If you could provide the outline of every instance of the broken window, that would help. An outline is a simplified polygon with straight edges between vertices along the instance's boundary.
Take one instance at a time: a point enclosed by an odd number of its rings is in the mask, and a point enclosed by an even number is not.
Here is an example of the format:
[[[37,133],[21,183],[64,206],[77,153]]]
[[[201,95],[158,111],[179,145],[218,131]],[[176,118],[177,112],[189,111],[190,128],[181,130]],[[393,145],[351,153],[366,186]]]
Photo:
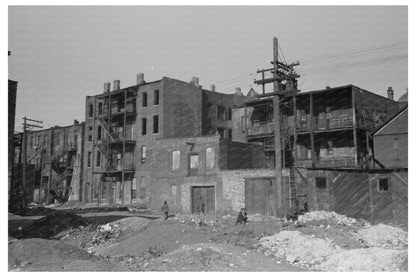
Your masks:
[[[213,147],[209,147],[207,148],[206,149],[206,168],[209,169],[213,169],[215,164],[215,156],[214,149]]]
[[[172,152],[172,171],[179,171],[180,169],[180,152],[179,150],[175,150],[173,151]]]
[[[315,178],[316,186],[319,189],[326,189],[326,177],[317,177]]]
[[[154,105],[159,105],[159,90],[155,90],[154,93]]]
[[[136,178],[133,178],[132,183],[132,191],[131,198],[134,199],[137,197],[137,183]]]
[[[381,192],[385,192],[389,190],[389,178],[379,178],[378,181],[378,191]]]
[[[147,120],[146,118],[142,118],[142,135],[146,135],[147,127]]]
[[[153,116],[153,133],[159,133],[159,119],[158,115],[154,115],[156,116]]]
[[[142,107],[147,107],[147,92],[143,92],[142,97]]]

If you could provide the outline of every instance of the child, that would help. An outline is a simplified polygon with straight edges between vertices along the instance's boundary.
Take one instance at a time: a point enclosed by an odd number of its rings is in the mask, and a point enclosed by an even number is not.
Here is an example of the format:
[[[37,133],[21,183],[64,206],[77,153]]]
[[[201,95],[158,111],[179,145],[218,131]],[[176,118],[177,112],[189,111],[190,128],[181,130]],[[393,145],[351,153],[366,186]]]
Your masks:
[[[236,225],[239,223],[242,224],[244,223],[245,225],[247,221],[247,213],[245,208],[242,208],[239,213],[237,218]]]

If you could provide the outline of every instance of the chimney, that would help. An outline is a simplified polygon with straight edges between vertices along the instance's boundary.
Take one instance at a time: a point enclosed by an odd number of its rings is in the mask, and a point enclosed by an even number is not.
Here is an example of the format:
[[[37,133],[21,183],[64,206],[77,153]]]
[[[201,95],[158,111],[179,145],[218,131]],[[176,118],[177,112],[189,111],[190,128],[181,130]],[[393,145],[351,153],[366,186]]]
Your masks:
[[[211,90],[211,91],[215,91],[215,85],[213,84],[210,86]]]
[[[240,87],[236,87],[235,89],[235,93],[236,95],[240,95],[243,96],[243,92],[242,94],[241,89]]]
[[[113,85],[113,91],[117,91],[120,90],[120,80],[114,80]]]
[[[330,86],[326,86],[326,90],[328,90],[332,88]]]
[[[144,77],[144,73],[139,73],[136,75],[137,81],[137,85],[140,85],[145,83]]]
[[[392,88],[393,87],[388,87],[387,93],[387,97],[391,100],[394,100],[394,92]]]
[[[104,83],[104,93],[110,92],[110,88],[111,84],[109,82],[105,82],[107,83]]]
[[[75,119],[74,120],[74,125],[78,125],[79,123],[79,121]]]
[[[190,83],[194,84],[195,86],[199,87],[199,78],[194,76],[193,76]]]

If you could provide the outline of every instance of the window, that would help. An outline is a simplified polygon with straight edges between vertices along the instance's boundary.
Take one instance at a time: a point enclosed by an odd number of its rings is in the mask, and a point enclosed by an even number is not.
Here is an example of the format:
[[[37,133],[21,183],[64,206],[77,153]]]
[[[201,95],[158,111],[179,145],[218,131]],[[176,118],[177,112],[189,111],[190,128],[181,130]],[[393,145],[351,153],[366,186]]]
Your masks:
[[[172,171],[179,171],[180,169],[180,151],[178,150],[174,150],[172,153]]]
[[[209,147],[207,148],[206,149],[206,168],[209,169],[213,169],[215,164],[215,156],[214,149],[213,147]]]
[[[228,129],[228,139],[232,139],[232,129]]]
[[[88,127],[88,141],[90,141],[91,143],[92,139],[92,127],[90,127],[92,126]]]
[[[389,189],[389,178],[379,178],[378,181],[378,191],[381,192],[387,192]]]
[[[143,92],[142,97],[142,107],[147,107],[147,92]]]
[[[145,176],[141,176],[140,179],[139,197],[139,198],[144,199],[146,196],[146,178]]]
[[[91,104],[89,104],[88,109],[88,113],[89,117],[93,117],[93,105]]]
[[[177,185],[172,185],[171,188],[171,202],[176,205],[178,201],[177,200],[177,195],[178,197],[177,190],[178,189]]]
[[[147,146],[143,145],[141,147],[141,163],[144,163],[146,159],[146,147]]]
[[[226,118],[226,108],[222,106],[217,106],[217,119],[221,119],[225,120]]]
[[[98,114],[101,115],[103,114],[103,103],[101,102],[99,103],[98,104]]]
[[[97,140],[99,140],[99,142],[102,138],[102,126],[98,126],[97,129]]]
[[[190,170],[189,173],[190,175],[194,175],[197,174],[199,163],[199,155],[197,154],[191,154],[189,157],[189,166]]]
[[[106,185],[102,185],[102,189],[101,196],[102,199],[106,199],[107,197],[107,187]]]
[[[248,117],[244,116],[241,116],[241,127],[242,133],[244,133],[246,129],[246,118]]]
[[[158,115],[154,115],[156,116],[153,116],[153,133],[159,133],[159,119]]]
[[[101,165],[101,153],[102,152],[98,151],[95,153],[97,154],[96,159],[96,167],[100,167]]]
[[[316,183],[316,187],[319,189],[326,189],[326,177],[316,177],[315,179]]]
[[[142,118],[142,135],[146,135],[147,127],[147,120],[146,118]]]
[[[226,119],[231,120],[232,120],[232,109],[230,108],[228,108],[228,118]]]
[[[154,105],[159,105],[159,90],[155,90],[154,93]]]
[[[132,196],[131,194],[132,199],[138,198],[137,197],[137,182],[136,178],[133,178],[132,183],[132,191],[131,189]]]
[[[88,152],[87,159],[87,167],[91,167],[91,164],[92,152]]]

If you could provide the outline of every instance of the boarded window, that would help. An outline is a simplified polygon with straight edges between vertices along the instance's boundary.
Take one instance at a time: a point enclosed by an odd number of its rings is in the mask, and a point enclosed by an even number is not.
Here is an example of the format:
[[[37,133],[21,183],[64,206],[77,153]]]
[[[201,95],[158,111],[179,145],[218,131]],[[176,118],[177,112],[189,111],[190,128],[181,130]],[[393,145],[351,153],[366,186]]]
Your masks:
[[[172,152],[172,171],[179,171],[180,169],[180,152],[179,150],[175,150],[173,151]]]
[[[177,204],[178,200],[177,202],[177,195],[178,197],[177,191],[178,187],[177,189],[177,185],[172,185],[171,188],[171,201],[173,204]]]
[[[141,176],[140,179],[139,196],[139,198],[143,199],[144,197],[145,199],[146,193],[146,178],[145,176]]]
[[[197,154],[191,154],[189,157],[189,166],[190,170],[189,171],[189,175],[196,175],[198,173],[199,159],[199,155]]]
[[[146,118],[142,118],[142,135],[146,135],[147,131],[147,120]]]
[[[378,181],[378,191],[381,192],[385,192],[389,190],[389,179],[387,178],[379,178]]]
[[[206,168],[209,169],[213,169],[215,164],[215,156],[214,149],[213,147],[209,147],[207,148],[206,149]]]
[[[92,152],[88,152],[87,159],[87,167],[91,167],[91,164]]]
[[[159,105],[159,90],[155,90],[154,93],[154,105]]]
[[[146,147],[147,146],[143,145],[141,147],[141,163],[144,163],[146,159]]]
[[[154,115],[156,116],[153,116],[153,133],[159,133],[159,119],[158,115]]]
[[[316,177],[315,179],[316,183],[316,187],[319,189],[326,189],[326,177]]]

